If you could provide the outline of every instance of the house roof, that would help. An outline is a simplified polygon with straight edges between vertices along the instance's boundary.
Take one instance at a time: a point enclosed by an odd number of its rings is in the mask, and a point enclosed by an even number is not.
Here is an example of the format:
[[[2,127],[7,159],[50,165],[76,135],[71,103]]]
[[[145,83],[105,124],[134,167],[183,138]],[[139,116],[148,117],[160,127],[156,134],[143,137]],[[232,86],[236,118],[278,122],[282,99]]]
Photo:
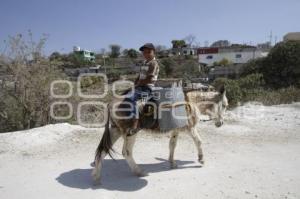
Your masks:
[[[253,51],[257,49],[259,49],[258,48],[254,46],[242,45],[237,45],[233,44],[233,45],[226,47],[212,47],[198,48],[197,50],[197,54],[215,54],[225,52],[246,52]]]

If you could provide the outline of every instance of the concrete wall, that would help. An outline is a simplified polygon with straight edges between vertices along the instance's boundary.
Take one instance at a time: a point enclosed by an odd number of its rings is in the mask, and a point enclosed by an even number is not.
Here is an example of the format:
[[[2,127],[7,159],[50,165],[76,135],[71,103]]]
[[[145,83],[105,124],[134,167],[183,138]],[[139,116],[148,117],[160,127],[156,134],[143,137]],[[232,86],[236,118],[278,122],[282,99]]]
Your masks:
[[[250,60],[253,59],[266,56],[268,54],[258,50],[254,49],[253,51],[233,52],[222,52],[214,54],[199,54],[198,57],[199,63],[209,65],[207,66],[212,66],[214,62],[218,62],[222,60],[222,59],[226,59],[233,63],[237,64],[246,63]]]

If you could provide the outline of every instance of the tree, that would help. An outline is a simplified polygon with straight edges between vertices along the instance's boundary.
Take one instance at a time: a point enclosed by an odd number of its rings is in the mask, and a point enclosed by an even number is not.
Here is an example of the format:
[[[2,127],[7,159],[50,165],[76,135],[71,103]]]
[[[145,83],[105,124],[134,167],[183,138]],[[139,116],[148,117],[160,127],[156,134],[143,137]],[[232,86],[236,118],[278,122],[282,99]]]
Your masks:
[[[157,53],[159,53],[159,52],[167,50],[167,47],[163,45],[157,45],[155,48]]]
[[[182,48],[187,45],[186,44],[185,40],[173,40],[171,41],[172,45],[172,48]]]
[[[166,77],[172,77],[173,75],[174,69],[177,68],[178,68],[178,66],[176,62],[171,58],[167,58],[163,59],[160,61],[161,69],[163,73]]]
[[[211,46],[212,47],[226,47],[230,46],[230,42],[227,40],[217,40],[219,41],[215,41]]]
[[[54,61],[50,61],[45,57],[41,53],[46,39],[43,37],[38,41],[36,42],[31,39],[27,41],[20,35],[9,38],[9,51],[7,56],[10,61],[3,61],[1,64],[5,65],[8,69],[7,73],[11,76],[11,80],[7,80],[9,84],[1,88],[0,97],[0,131],[9,131],[21,129],[31,128],[49,123],[50,105],[52,99],[49,95],[50,86],[52,81],[62,76]],[[15,86],[11,86],[12,83]]]
[[[93,64],[95,64],[91,61],[83,59],[79,56],[76,55],[75,52],[72,52],[68,54],[64,56],[63,55],[64,66],[67,67],[76,68],[89,66]]]
[[[224,58],[221,60],[220,60],[218,64],[222,66],[227,66],[231,63],[230,62],[228,59]]]
[[[131,58],[132,59],[136,59],[138,56],[138,51],[136,51],[136,50],[131,48],[131,50],[130,48],[127,52],[127,57]]]
[[[300,87],[300,41],[288,41],[286,42],[281,42],[275,45],[273,49],[270,52],[267,57],[261,58],[254,60],[249,61],[245,66],[242,73],[242,76],[246,76],[250,74],[257,73],[262,73],[267,86],[275,88],[279,88],[291,86],[295,86]]]
[[[156,53],[157,57],[161,58],[169,56],[168,55],[167,47],[163,45],[158,45],[154,48],[156,49]]]
[[[196,36],[191,34],[187,36],[184,38],[184,39],[186,43],[190,46],[192,46],[196,40]]]
[[[231,62],[226,58],[224,58],[219,61],[217,61],[213,62],[213,66],[227,66],[233,63]]]
[[[122,52],[122,55],[126,57],[128,57],[128,49],[124,49]]]
[[[50,61],[59,60],[61,60],[63,56],[58,52],[53,52],[49,57]]]
[[[200,75],[199,63],[195,60],[188,60],[188,61],[181,65],[179,69],[179,77],[183,74],[190,77],[196,77]]]
[[[264,59],[262,63],[262,67],[260,68],[260,72],[262,72],[265,80],[267,84],[273,87],[278,88],[291,86],[295,86],[300,87],[300,41],[288,41],[286,42],[281,42],[276,45],[270,52],[268,56]]]
[[[121,53],[120,54],[121,46],[116,44],[113,44],[109,46],[110,48],[110,57],[113,58],[118,58],[119,57]]]
[[[261,72],[262,65],[265,59],[265,57],[260,58],[254,59],[253,59],[247,62],[243,67],[241,72],[241,76],[244,77],[248,75]]]

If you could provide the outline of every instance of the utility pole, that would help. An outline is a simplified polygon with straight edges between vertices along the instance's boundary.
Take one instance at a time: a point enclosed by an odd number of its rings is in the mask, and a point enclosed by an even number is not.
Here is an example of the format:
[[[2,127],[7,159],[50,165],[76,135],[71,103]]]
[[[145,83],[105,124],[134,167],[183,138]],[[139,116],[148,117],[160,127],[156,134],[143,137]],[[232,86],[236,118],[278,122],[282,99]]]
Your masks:
[[[270,41],[269,39],[270,42],[271,47],[272,46],[273,34],[271,29],[271,31],[269,37]]]
[[[106,75],[107,73],[107,72],[105,60],[107,57],[108,56],[104,55],[102,56],[103,60],[103,64],[105,72]]]

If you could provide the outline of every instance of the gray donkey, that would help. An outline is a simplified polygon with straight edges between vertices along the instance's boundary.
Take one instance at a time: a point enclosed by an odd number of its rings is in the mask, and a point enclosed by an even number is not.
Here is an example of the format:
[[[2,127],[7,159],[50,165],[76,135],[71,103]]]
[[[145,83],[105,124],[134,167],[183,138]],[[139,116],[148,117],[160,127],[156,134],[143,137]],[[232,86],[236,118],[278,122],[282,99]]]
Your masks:
[[[181,132],[187,132],[192,138],[198,151],[198,160],[200,164],[204,164],[202,148],[201,147],[201,140],[196,126],[200,119],[200,114],[208,114],[215,122],[215,126],[220,127],[223,123],[223,116],[228,104],[226,96],[226,92],[224,88],[221,88],[219,92],[214,92],[208,97],[201,92],[197,91],[192,91],[185,93],[186,107],[188,118],[188,125],[170,130],[171,137],[169,143],[169,156],[170,168],[176,168],[176,163],[174,159],[174,153],[177,141],[178,135]],[[124,141],[122,153],[133,173],[138,176],[144,176],[149,175],[141,169],[136,163],[132,155],[134,145],[136,138],[136,134],[128,136],[125,132],[131,127],[131,123],[130,119],[120,119],[122,112],[117,109],[117,104],[120,104],[123,99],[116,98],[108,105],[107,116],[108,116],[103,136],[97,148],[95,158],[95,166],[92,172],[93,179],[96,184],[100,183],[101,169],[103,160],[107,154],[111,155],[113,145],[121,136]],[[156,129],[140,129],[143,131],[149,131],[157,133],[161,133]]]

